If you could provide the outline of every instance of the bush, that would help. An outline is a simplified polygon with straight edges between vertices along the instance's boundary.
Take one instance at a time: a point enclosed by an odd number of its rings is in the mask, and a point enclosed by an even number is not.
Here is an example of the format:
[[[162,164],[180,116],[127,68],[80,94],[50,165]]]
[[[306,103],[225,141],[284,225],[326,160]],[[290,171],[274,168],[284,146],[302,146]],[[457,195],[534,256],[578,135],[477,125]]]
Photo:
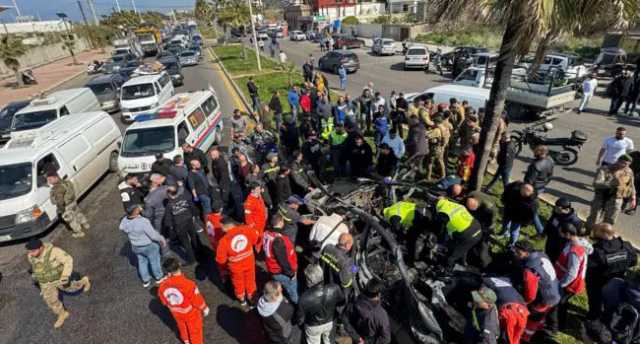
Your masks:
[[[359,24],[359,21],[357,17],[353,16],[347,16],[342,20],[342,24],[349,25],[355,25]]]

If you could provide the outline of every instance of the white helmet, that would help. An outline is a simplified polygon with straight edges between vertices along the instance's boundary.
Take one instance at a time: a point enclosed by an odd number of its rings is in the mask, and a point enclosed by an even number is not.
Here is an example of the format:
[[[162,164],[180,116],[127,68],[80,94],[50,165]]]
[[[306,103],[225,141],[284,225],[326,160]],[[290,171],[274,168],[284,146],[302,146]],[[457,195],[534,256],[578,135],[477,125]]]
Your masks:
[[[543,124],[543,127],[545,131],[549,131],[553,129],[553,124],[549,122]]]

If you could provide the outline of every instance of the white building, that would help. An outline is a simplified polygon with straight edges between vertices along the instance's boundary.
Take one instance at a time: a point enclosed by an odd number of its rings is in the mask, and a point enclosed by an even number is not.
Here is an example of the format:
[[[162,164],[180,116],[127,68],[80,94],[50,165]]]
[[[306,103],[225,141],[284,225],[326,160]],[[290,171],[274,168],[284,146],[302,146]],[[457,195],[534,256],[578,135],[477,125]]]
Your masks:
[[[4,32],[6,26],[6,31],[10,34],[42,33],[43,32],[63,32],[67,30],[63,21],[61,20],[53,20],[49,21],[32,21],[28,22],[8,23],[3,24],[4,26],[0,28],[0,32]],[[71,25],[68,22],[67,25]]]

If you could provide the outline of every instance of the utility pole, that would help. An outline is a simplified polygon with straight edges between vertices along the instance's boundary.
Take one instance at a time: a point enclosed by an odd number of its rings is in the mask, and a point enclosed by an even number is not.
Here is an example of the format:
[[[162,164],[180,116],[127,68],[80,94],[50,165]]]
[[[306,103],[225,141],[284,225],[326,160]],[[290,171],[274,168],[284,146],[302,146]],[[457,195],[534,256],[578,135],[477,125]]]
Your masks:
[[[142,17],[140,13],[138,12],[135,2],[135,0],[131,0],[131,3],[135,13],[138,14],[140,21],[142,21]]]
[[[249,4],[250,19],[252,32],[254,46],[257,62],[258,71],[261,71],[261,65],[260,54],[258,46],[256,33],[255,28],[254,17],[253,17],[251,0],[247,0]]]
[[[80,0],[77,0],[77,3],[85,25],[89,31],[89,42],[92,48],[93,48],[93,39],[91,31],[91,29],[89,29],[89,25],[85,14],[84,9]]]
[[[96,25],[99,25],[99,21],[96,12],[95,5],[93,2],[93,0],[87,0],[87,2],[93,17],[95,26]]]
[[[17,16],[21,16],[21,13],[16,1],[17,0],[12,0],[13,4],[17,14]]]
[[[121,8],[119,2],[119,0],[115,0],[116,8],[117,8],[117,12],[121,12]]]

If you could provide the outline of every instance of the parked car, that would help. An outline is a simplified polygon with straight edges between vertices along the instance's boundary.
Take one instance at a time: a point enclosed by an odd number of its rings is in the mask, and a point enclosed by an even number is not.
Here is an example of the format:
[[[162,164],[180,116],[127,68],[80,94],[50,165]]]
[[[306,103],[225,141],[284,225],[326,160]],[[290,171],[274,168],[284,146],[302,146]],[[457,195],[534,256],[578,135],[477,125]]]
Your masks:
[[[126,53],[122,54],[114,55],[111,57],[111,61],[117,64],[123,65],[127,63],[129,61],[133,61],[137,60],[137,57],[129,53]]]
[[[199,60],[200,59],[202,58],[202,51],[200,46],[196,45],[192,45],[187,49],[190,51],[196,52],[195,53]]]
[[[172,82],[174,86],[182,86],[184,83],[184,77],[181,71],[181,66],[178,59],[174,56],[170,56],[157,60],[165,66],[167,72],[171,77]]]
[[[102,75],[91,79],[85,86],[91,89],[97,98],[103,111],[110,113],[116,112],[120,110],[120,88],[126,81],[122,75],[118,73],[114,74]]]
[[[628,63],[627,54],[624,49],[618,48],[602,48],[599,55],[598,55],[593,64],[593,71],[600,75],[604,75],[614,77],[630,66]]]
[[[302,41],[306,40],[306,36],[302,31],[296,30],[294,30],[289,33],[289,37],[291,41]]]
[[[428,50],[426,45],[415,44],[408,47],[405,55],[404,62],[404,70],[413,69],[423,69],[427,70],[429,67],[429,61],[430,59]]]
[[[338,69],[341,64],[344,65],[347,72],[356,72],[359,68],[359,60],[356,54],[352,52],[338,50],[334,50],[327,53],[319,59],[318,64],[318,68],[322,70],[330,71],[337,74],[338,73]]]
[[[19,111],[23,108],[30,104],[30,100],[25,100],[23,101],[15,101],[8,104],[0,111],[0,144],[3,144],[10,139],[11,128],[11,124],[15,113]]]
[[[394,55],[396,52],[396,47],[395,43],[392,39],[384,38],[375,38],[371,50],[373,54],[378,55]]]
[[[333,36],[334,42],[334,49],[341,49],[345,48],[347,49],[360,48],[365,45],[363,41],[352,36],[344,35],[335,35]]]
[[[190,50],[186,50],[181,53],[179,57],[180,64],[183,66],[190,66],[197,65],[199,60],[197,55],[195,51]]]
[[[488,49],[483,47],[465,46],[461,46],[455,48],[451,51],[442,55],[446,58],[455,56],[457,54],[461,53],[465,55],[470,57],[475,54],[480,53],[484,53],[488,52]]]
[[[132,73],[141,65],[140,61],[136,60],[131,60],[133,61],[129,61],[119,69],[118,73],[119,73],[128,80],[130,78]]]

